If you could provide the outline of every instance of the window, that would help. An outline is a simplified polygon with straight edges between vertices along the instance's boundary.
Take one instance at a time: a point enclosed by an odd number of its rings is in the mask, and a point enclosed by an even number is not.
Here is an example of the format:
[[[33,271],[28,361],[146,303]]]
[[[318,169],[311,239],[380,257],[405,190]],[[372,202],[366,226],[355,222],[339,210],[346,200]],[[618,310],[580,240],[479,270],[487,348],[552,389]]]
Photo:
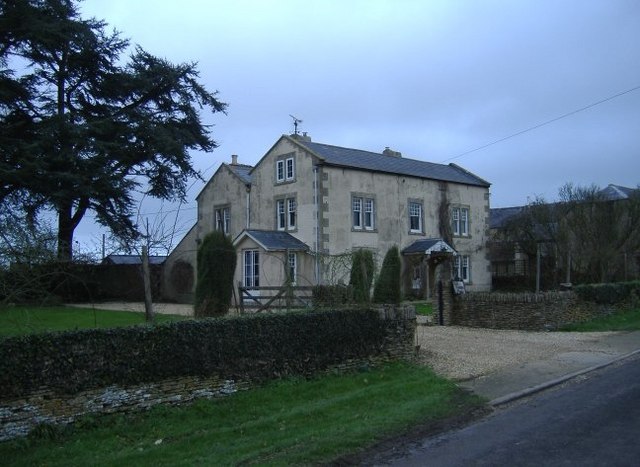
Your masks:
[[[278,160],[276,163],[276,178],[277,182],[283,182],[285,179],[285,161],[283,160]]]
[[[286,160],[286,180],[293,180],[295,177],[295,163],[293,158],[289,158],[287,159]]]
[[[246,250],[244,253],[244,287],[259,287],[259,250]]]
[[[459,279],[466,283],[470,282],[470,260],[469,256],[463,256],[459,255],[455,257],[453,271],[454,279]]]
[[[409,213],[410,233],[422,233],[423,229],[422,224],[422,204],[418,202],[409,201]]]
[[[352,202],[353,220],[353,227],[356,229],[362,229],[362,198],[355,197]]]
[[[365,207],[364,212],[364,225],[365,229],[369,230],[373,230],[374,226],[374,199],[367,198],[364,203]]]
[[[296,253],[288,253],[288,274],[289,274],[288,278],[291,282],[292,285],[295,285],[297,281],[297,257]]]
[[[352,199],[353,228],[359,230],[363,229],[368,230],[374,230],[375,226],[375,199],[363,197],[355,196]]]
[[[296,227],[296,211],[297,207],[296,200],[292,198],[288,198],[287,201],[288,224],[288,229],[295,229]]]
[[[281,199],[276,201],[277,229],[280,230],[285,230],[286,225],[285,206],[285,199]]]
[[[295,179],[295,161],[293,157],[290,157],[285,159],[280,159],[276,161],[276,179],[277,183],[281,183],[287,181],[291,181]]]
[[[452,211],[452,226],[453,234],[459,236],[469,236],[469,208],[455,207]]]
[[[297,204],[295,196],[290,198],[276,199],[276,226],[278,230],[294,230],[297,226]]]
[[[215,229],[221,231],[226,234],[229,234],[230,218],[230,208],[228,207],[221,208],[215,209]]]

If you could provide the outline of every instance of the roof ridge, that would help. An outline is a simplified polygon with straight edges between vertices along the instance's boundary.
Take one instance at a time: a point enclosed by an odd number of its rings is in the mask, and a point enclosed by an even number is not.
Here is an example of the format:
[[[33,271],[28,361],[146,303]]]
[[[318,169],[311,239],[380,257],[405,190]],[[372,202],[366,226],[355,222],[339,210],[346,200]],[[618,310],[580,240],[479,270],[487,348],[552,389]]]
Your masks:
[[[383,153],[360,149],[322,143],[312,141],[310,142],[304,142],[303,140],[302,144],[308,144],[308,143],[331,147],[333,148],[344,149],[351,151],[356,151],[396,160],[400,159],[418,162],[428,164],[443,166],[448,166],[448,164],[445,164],[418,159],[411,157],[388,155]]]

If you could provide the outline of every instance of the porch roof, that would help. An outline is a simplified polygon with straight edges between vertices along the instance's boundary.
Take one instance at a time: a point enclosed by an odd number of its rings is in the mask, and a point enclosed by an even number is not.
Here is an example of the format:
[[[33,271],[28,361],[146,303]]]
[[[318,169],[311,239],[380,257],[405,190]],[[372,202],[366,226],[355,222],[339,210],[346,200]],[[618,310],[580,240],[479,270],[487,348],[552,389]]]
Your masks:
[[[233,243],[236,245],[240,243],[244,238],[248,237],[260,245],[260,247],[267,251],[284,251],[288,250],[295,251],[306,251],[310,249],[306,244],[293,236],[287,232],[279,231],[255,230],[245,230],[236,237]]]
[[[426,254],[426,255],[434,253],[451,253],[457,256],[457,252],[441,238],[433,238],[429,239],[421,239],[416,241],[401,251],[405,255],[418,254]]]

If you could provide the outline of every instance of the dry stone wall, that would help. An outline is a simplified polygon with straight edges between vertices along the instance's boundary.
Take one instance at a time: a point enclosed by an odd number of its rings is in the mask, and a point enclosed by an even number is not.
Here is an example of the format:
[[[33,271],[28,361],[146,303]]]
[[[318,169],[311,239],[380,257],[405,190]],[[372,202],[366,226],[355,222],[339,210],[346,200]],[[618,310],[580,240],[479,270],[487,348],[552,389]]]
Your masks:
[[[112,378],[111,383],[101,387],[81,387],[62,390],[58,384],[47,385],[44,377],[37,386],[20,386],[31,389],[12,394],[9,380],[0,386],[0,441],[26,435],[39,424],[68,424],[85,415],[145,410],[157,404],[183,404],[198,399],[224,396],[249,388],[269,375],[274,378],[290,374],[310,375],[325,372],[346,371],[397,359],[412,359],[415,354],[414,341],[416,322],[414,306],[380,306],[373,310],[357,311],[326,312],[294,317],[292,324],[297,327],[288,332],[302,331],[301,327],[305,322],[308,329],[317,329],[320,334],[323,326],[328,334],[340,333],[339,329],[332,332],[332,315],[336,320],[362,326],[362,335],[375,336],[374,340],[365,338],[353,346],[325,345],[324,350],[313,346],[305,356],[293,355],[300,350],[292,342],[291,349],[282,349],[282,343],[287,341],[275,335],[272,342],[266,342],[266,333],[261,342],[260,362],[250,363],[244,355],[231,356],[238,362],[228,362],[227,367],[237,369],[242,361],[246,369],[241,374],[228,372],[219,366],[205,375],[176,375],[170,378],[159,376],[152,380],[135,383],[119,381],[117,375]],[[19,344],[28,344],[28,338],[17,341],[0,341],[0,368],[11,374],[19,374],[21,365],[32,365],[16,355]],[[286,317],[271,315],[255,321],[240,321],[239,328],[252,335],[260,328],[281,327],[279,334],[287,330]],[[218,347],[227,345],[223,341],[213,339],[206,342],[193,343],[212,353],[222,351]],[[50,360],[44,367],[52,369],[57,356],[50,352],[40,358],[36,351],[32,357]],[[83,345],[91,346],[89,341],[82,343],[82,332],[74,345],[76,353],[81,354]],[[344,330],[344,336],[358,337],[358,329]],[[161,328],[160,332],[180,338],[180,333],[169,333]],[[228,335],[232,324],[223,323]],[[55,338],[36,340],[37,344],[56,339]],[[205,340],[208,333],[200,332],[200,340]],[[165,336],[164,347],[173,345]],[[60,355],[67,366],[70,358]],[[88,368],[78,367],[77,372],[86,372]],[[242,332],[237,330],[236,337],[242,339]],[[51,342],[51,349],[56,348],[55,342]],[[188,345],[182,339],[179,345]],[[300,365],[299,358],[304,360],[304,365]],[[141,330],[148,334],[154,330]],[[137,355],[137,359],[144,360],[143,356]],[[71,336],[67,333],[64,337],[68,340]],[[135,362],[144,366],[145,361]],[[246,336],[248,343],[252,336]],[[284,372],[283,367],[292,370]]]
[[[453,310],[451,324],[462,326],[502,329],[531,330],[536,331],[557,329],[566,324],[589,320],[595,317],[611,313],[615,310],[613,306],[600,305],[580,300],[574,292],[547,292],[543,293],[470,293],[453,297]]]

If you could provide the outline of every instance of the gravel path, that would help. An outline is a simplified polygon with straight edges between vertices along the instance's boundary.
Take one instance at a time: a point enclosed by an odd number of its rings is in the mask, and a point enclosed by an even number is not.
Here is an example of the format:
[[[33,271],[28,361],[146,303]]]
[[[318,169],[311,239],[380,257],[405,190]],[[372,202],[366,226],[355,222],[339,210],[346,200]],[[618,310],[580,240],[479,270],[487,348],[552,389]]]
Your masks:
[[[131,311],[136,312],[145,312],[145,306],[143,302],[105,302],[103,303],[97,303],[69,304],[69,306],[84,308],[104,310]],[[157,303],[153,303],[153,308],[155,313],[164,314],[171,314],[187,316],[193,316],[193,305],[187,304]]]
[[[454,380],[461,381],[488,374],[503,368],[520,365],[532,361],[552,358],[560,353],[590,351],[596,350],[606,352],[606,348],[599,342],[603,336],[611,334],[606,332],[584,333],[549,332],[535,332],[471,328],[451,326],[418,326],[416,337],[416,345],[420,345],[419,360],[433,368],[436,373]]]

